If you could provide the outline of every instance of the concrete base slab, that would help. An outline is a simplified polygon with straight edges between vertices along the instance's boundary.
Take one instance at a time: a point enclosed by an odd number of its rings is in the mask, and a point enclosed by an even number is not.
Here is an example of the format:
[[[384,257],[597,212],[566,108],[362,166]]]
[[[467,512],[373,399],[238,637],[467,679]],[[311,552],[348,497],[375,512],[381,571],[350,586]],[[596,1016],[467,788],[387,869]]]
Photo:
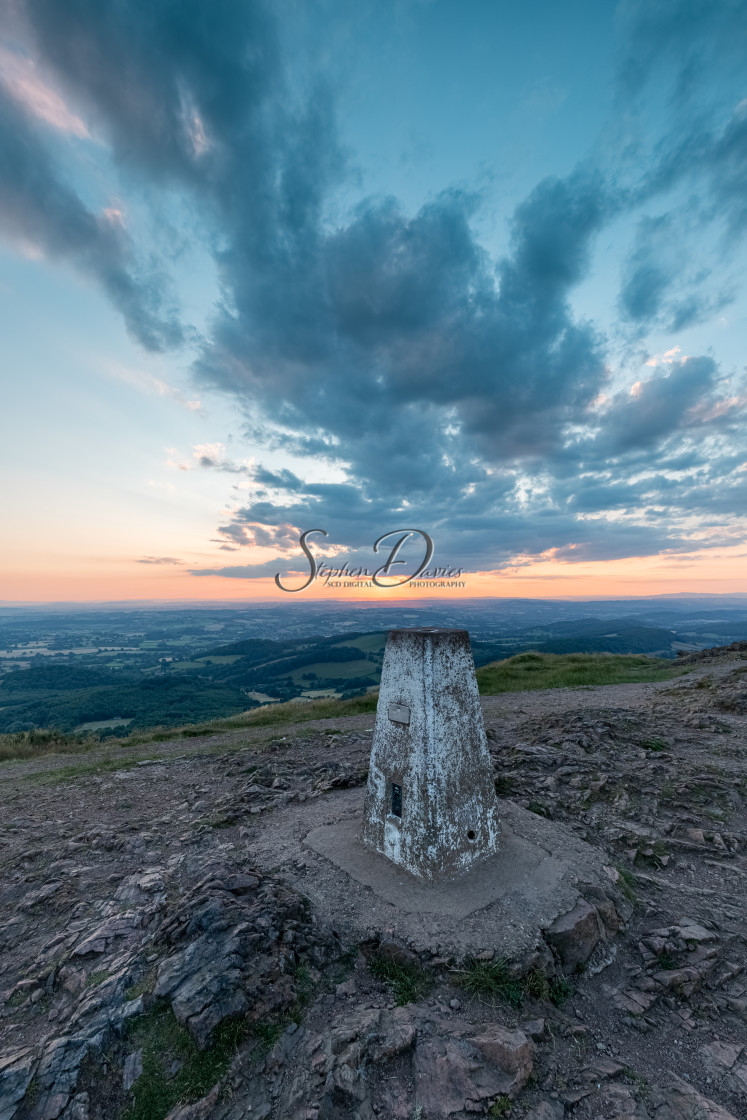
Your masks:
[[[566,865],[552,854],[514,833],[503,832],[500,851],[451,882],[432,885],[409,873],[361,842],[362,817],[357,815],[334,825],[317,828],[306,837],[305,843],[334,864],[359,884],[369,887],[379,898],[406,913],[447,915],[460,919],[499,901],[507,911],[535,911],[544,898],[555,897],[562,888]]]
[[[290,806],[274,815],[273,825],[260,830],[250,847],[259,864],[280,870],[288,883],[308,896],[320,920],[333,926],[345,941],[354,942],[387,931],[413,944],[416,949],[457,956],[490,949],[513,960],[532,949],[555,919],[573,909],[587,884],[610,890],[615,872],[606,872],[602,853],[578,838],[568,827],[545,819],[506,801],[499,802],[502,831],[501,850],[454,882],[426,884],[360,842],[364,791],[354,788],[302,805]]]
[[[363,844],[361,839],[362,813],[312,830],[303,843],[338,868],[339,917],[352,918],[359,937],[373,924],[407,940],[413,938],[418,946],[459,954],[494,949],[498,955],[514,958],[533,948],[542,932],[559,916],[572,910],[579,900],[581,884],[612,886],[599,853],[565,828],[507,802],[500,803],[502,829],[501,850],[453,882],[428,885]],[[305,890],[320,909],[329,911],[329,900],[310,883]]]

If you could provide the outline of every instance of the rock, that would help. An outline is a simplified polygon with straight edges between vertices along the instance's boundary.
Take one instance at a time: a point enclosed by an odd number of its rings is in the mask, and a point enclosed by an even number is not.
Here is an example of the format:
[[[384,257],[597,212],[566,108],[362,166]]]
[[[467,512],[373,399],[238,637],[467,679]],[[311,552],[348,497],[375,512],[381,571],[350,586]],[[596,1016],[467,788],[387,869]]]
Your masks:
[[[119,916],[108,919],[80,942],[73,951],[73,956],[85,956],[91,954],[100,954],[106,952],[115,938],[125,937],[141,926],[142,916],[134,912],[130,912]]]
[[[408,1007],[400,1007],[391,1012],[387,1011],[382,1013],[379,1019],[377,1034],[370,1041],[368,1047],[369,1058],[373,1062],[391,1059],[412,1049],[416,1038],[416,1026],[411,1013]]]
[[[661,1102],[655,1113],[655,1120],[736,1120],[733,1114],[700,1094],[693,1086],[677,1077],[672,1077],[670,1086],[662,1095]]]
[[[579,1113],[589,1120],[636,1120],[651,1120],[643,1102],[639,1100],[636,1091],[630,1086],[616,1082],[602,1084],[596,1092],[586,1093]],[[571,1094],[563,1094],[569,1102]]]
[[[124,1065],[123,1074],[123,1086],[125,1091],[128,1092],[143,1072],[142,1050],[137,1050],[127,1055]]]
[[[32,1079],[37,1062],[37,1056],[34,1048],[19,1048],[8,1051],[0,1057],[0,1120],[11,1120],[15,1113],[17,1105],[25,1094],[26,1090]]]
[[[242,896],[254,890],[259,886],[261,879],[259,875],[254,873],[242,874],[228,875],[225,881],[226,889],[237,896]]]
[[[23,911],[27,911],[37,904],[50,898],[60,890],[63,884],[58,881],[48,883],[27,893],[23,899],[17,904],[17,910]]]
[[[207,1096],[198,1101],[188,1105],[177,1105],[168,1115],[165,1120],[207,1120],[212,1114],[219,1097],[221,1086],[218,1082]]]
[[[340,954],[339,941],[330,933],[313,928],[301,896],[268,880],[262,882],[255,875],[235,876],[237,893],[228,889],[233,876],[214,873],[197,884],[159,931],[158,939],[179,948],[159,965],[154,996],[169,998],[176,1018],[185,1025],[201,1050],[209,1046],[214,1028],[224,1019],[248,1014],[254,1020],[286,1010],[297,1000],[294,982],[286,969],[287,953],[313,964],[323,964]],[[293,941],[284,936],[293,932]]]
[[[545,1036],[547,1028],[545,1019],[541,1018],[535,1020],[525,1021],[521,1023],[521,1028],[525,1034],[535,1042],[539,1042]]]
[[[420,961],[418,956],[399,941],[391,937],[384,936],[380,941],[377,950],[377,956],[406,966],[410,965],[416,967],[420,965]]]
[[[718,1040],[709,1044],[704,1047],[704,1052],[714,1065],[723,1069],[732,1069],[744,1048],[741,1044],[724,1043]]]
[[[513,1078],[511,1087],[504,1091],[510,1095],[518,1094],[525,1085],[532,1073],[535,1048],[524,1032],[520,1030],[511,1031],[497,1024],[489,1024],[481,1033],[470,1037],[470,1042],[474,1045],[495,1065],[501,1070]]]
[[[696,922],[688,918],[681,918],[676,924],[674,928],[676,931],[686,943],[691,943],[698,945],[719,940],[717,935]]]
[[[586,901],[595,908],[601,918],[608,935],[614,935],[623,923],[614,902],[601,888],[591,886],[585,889]]]
[[[546,940],[557,953],[564,967],[571,968],[586,962],[603,936],[601,920],[596,909],[584,900],[580,900],[573,910],[555,920],[545,933]]]
[[[90,1114],[89,1107],[90,1103],[89,1094],[86,1092],[81,1092],[74,1097],[70,1102],[62,1115],[61,1120],[89,1120]]]
[[[76,1087],[80,1066],[91,1045],[90,1039],[78,1037],[61,1037],[48,1044],[43,1052],[35,1074],[35,1079],[39,1089],[38,1095],[29,1112],[29,1120],[56,1120],[64,1111]]]
[[[565,1110],[562,1102],[553,1100],[543,1100],[524,1116],[522,1120],[563,1120]]]
[[[509,1031],[497,1024],[488,1024],[478,1035],[464,1036],[433,1035],[419,1038],[416,1045],[413,1066],[416,1102],[430,1120],[442,1120],[484,1110],[487,1103],[499,1096],[515,1096],[526,1083],[532,1071],[534,1048],[522,1031]]]
[[[685,968],[672,970],[664,970],[654,973],[653,979],[664,988],[673,991],[677,991],[686,997],[690,996],[701,981],[701,974],[695,968]]]
[[[137,883],[139,890],[146,894],[151,894],[165,891],[166,887],[165,876],[165,869],[161,868],[150,868],[138,878]]]

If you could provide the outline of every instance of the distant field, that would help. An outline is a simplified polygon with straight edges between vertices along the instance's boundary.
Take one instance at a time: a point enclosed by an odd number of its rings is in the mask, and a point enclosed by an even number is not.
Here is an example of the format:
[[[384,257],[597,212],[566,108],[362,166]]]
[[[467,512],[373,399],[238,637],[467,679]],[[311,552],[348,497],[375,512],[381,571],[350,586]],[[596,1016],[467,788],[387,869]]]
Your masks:
[[[127,718],[114,717],[107,720],[92,721],[82,724],[74,729],[73,735],[87,730],[94,731],[122,726],[126,727],[133,722],[133,717]]]
[[[516,655],[506,660],[493,663],[476,670],[481,695],[493,695],[506,692],[554,688],[664,681],[685,674],[689,669],[673,662],[641,655],[589,654],[543,654],[530,652]],[[329,698],[292,700],[201,722],[185,723],[180,726],[155,726],[138,728],[126,737],[108,739],[109,746],[130,746],[155,741],[188,738],[247,727],[300,723],[317,719],[332,719],[363,713],[375,713],[378,697],[376,690],[345,701]],[[55,730],[43,730],[0,735],[0,760],[87,749],[101,745],[92,732],[65,733]],[[359,665],[372,667],[370,662],[335,664],[335,671]]]
[[[296,684],[310,688],[316,687],[317,682],[308,681],[305,675],[311,672],[316,673],[319,680],[318,687],[324,687],[323,680],[330,678],[345,680],[365,676],[378,676],[378,666],[366,660],[359,661],[331,663],[315,663],[293,670],[288,674]]]
[[[687,668],[678,666],[677,662],[641,655],[628,654],[624,655],[592,653],[558,654],[526,652],[485,666],[477,670],[478,686],[482,695],[493,695],[505,692],[567,687],[606,685],[624,683],[666,681],[687,672]]]
[[[384,631],[379,633],[373,633],[354,638],[341,638],[339,642],[330,643],[333,648],[338,647],[345,646],[357,648],[366,653],[375,652],[383,652],[386,642],[387,635]]]

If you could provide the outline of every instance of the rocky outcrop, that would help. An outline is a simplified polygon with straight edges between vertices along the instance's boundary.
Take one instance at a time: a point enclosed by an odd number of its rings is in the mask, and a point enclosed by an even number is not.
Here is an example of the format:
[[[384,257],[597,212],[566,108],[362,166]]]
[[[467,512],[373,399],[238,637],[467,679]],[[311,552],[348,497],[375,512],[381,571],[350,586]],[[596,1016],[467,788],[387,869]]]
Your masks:
[[[297,894],[254,872],[237,872],[217,868],[196,884],[170,913],[146,888],[144,906],[75,932],[69,948],[71,961],[95,959],[101,980],[93,989],[79,981],[80,972],[70,965],[49,971],[52,992],[57,981],[63,991],[77,996],[76,1006],[67,1008],[66,1031],[38,1045],[9,1052],[0,1061],[0,1119],[11,1120],[18,1115],[25,1120],[75,1120],[76,1112],[87,1118],[85,1101],[73,1101],[84,1059],[102,1055],[120,1039],[128,1022],[142,1015],[154,999],[168,1001],[178,1022],[184,1024],[201,1050],[209,1045],[214,1029],[226,1019],[241,1016],[250,1021],[282,1013],[297,1000],[291,972],[301,963],[323,965],[340,953],[339,943],[331,933],[312,926],[307,903]],[[122,1080],[125,1091],[132,1089],[143,1070],[139,1055],[129,1053],[123,1060]],[[165,949],[153,987],[129,1000],[126,995]],[[151,930],[144,950],[141,930]],[[136,888],[143,890],[142,876]]]

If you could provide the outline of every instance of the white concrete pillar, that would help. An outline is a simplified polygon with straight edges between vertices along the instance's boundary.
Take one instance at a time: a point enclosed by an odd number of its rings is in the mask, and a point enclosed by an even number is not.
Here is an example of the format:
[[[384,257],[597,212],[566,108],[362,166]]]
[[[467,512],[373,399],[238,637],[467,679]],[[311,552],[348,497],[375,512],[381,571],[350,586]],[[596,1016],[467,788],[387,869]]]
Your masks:
[[[385,651],[370,764],[364,816],[363,842],[420,878],[436,881],[455,877],[498,849],[500,830],[492,766],[486,740],[468,631],[419,627],[389,632]]]

